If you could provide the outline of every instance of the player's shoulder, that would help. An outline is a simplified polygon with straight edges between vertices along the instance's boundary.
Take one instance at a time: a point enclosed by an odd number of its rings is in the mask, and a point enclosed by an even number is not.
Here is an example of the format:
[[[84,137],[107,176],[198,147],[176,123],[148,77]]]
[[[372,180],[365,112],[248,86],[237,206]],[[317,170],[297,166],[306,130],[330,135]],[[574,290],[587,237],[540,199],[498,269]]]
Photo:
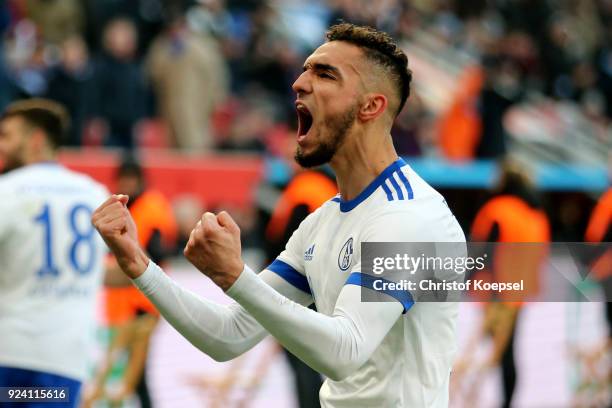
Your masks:
[[[27,184],[29,180],[33,180],[36,179],[35,171],[38,165],[28,165],[11,170],[5,173],[0,176],[0,191],[3,192],[15,191],[19,189],[22,185]]]
[[[105,197],[109,194],[106,187],[92,178],[88,175],[69,169],[56,162],[45,162],[25,166],[11,171],[0,177],[0,191],[29,191],[37,186],[43,186],[45,190],[50,191],[56,188],[73,190],[94,195],[94,196]]]
[[[426,207],[428,212],[437,211],[446,211],[448,208],[443,196],[417,174],[403,159],[399,159],[391,166],[384,171],[377,179],[378,185],[370,207],[367,211],[374,216],[382,216],[386,214],[396,214],[397,217],[402,217],[402,213],[407,213],[422,212]]]
[[[60,165],[60,171],[66,182],[70,182],[75,187],[83,190],[84,191],[89,191],[93,194],[98,195],[97,199],[105,199],[110,194],[106,186],[94,179],[90,175],[73,170]]]
[[[434,241],[445,240],[452,241],[465,239],[462,230],[443,196],[418,175],[409,165],[400,159],[396,168],[381,181],[380,187],[375,195],[369,208],[364,208],[364,215],[362,219],[366,236],[370,235],[378,237],[389,236],[389,240],[422,241]]]

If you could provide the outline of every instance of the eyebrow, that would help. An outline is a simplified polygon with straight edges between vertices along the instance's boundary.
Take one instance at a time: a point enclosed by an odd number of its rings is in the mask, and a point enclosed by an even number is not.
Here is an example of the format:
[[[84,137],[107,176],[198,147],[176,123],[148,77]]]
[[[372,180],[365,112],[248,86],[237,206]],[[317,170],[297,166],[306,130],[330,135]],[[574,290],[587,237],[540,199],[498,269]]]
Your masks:
[[[303,71],[305,71],[309,68],[311,68],[315,70],[316,71],[329,71],[339,76],[341,76],[340,71],[337,67],[327,64],[323,63],[305,63],[303,67]]]

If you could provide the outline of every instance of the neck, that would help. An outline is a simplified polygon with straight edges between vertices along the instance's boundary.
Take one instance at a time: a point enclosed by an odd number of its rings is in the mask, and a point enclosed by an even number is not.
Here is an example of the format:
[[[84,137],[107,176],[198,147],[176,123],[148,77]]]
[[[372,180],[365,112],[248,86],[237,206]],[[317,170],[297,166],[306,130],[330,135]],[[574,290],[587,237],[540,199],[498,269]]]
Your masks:
[[[36,153],[32,153],[26,158],[25,162],[27,165],[41,163],[45,162],[54,161],[57,159],[55,152],[48,150],[44,150]]]
[[[336,174],[337,184],[343,200],[352,200],[360,193],[386,168],[398,159],[390,134],[386,131],[384,136],[370,132],[359,135],[355,134],[348,136],[345,142],[335,155],[330,164]]]

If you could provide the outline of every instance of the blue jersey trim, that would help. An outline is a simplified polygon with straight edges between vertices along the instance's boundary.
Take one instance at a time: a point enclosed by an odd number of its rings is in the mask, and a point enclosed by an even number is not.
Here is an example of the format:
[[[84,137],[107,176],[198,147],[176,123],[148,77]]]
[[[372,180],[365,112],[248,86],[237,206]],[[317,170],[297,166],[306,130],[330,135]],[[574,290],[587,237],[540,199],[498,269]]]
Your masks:
[[[403,192],[402,191],[399,185],[393,176],[392,174],[389,178],[390,181],[395,190],[396,190],[397,196],[399,200],[403,200],[404,198]]]
[[[385,182],[383,182],[381,186],[382,186],[384,192],[385,192],[388,201],[393,201],[393,198],[391,190],[389,188]]]
[[[400,179],[405,186],[408,192],[408,199],[410,200],[414,198],[414,194],[411,186],[408,180],[402,171],[399,171],[397,172]]]
[[[312,295],[307,278],[292,267],[288,264],[276,258],[266,269],[270,270],[278,275],[286,281],[304,292]]]
[[[350,211],[370,196],[376,189],[384,184],[385,180],[392,176],[392,173],[399,170],[407,164],[402,158],[399,158],[390,165],[380,174],[355,198],[347,201],[340,199],[340,208],[341,212],[346,212]]]
[[[350,284],[367,288],[375,291],[384,293],[392,297],[401,303],[404,309],[403,313],[405,313],[414,305],[414,301],[410,292],[399,290],[386,290],[382,291],[374,289],[374,281],[379,280],[389,283],[391,282],[383,278],[376,278],[370,275],[357,272],[352,272],[349,276],[345,284]]]
[[[43,161],[30,164],[28,167],[50,167],[55,168],[64,167],[59,162],[59,161],[54,160],[51,160],[47,161]]]

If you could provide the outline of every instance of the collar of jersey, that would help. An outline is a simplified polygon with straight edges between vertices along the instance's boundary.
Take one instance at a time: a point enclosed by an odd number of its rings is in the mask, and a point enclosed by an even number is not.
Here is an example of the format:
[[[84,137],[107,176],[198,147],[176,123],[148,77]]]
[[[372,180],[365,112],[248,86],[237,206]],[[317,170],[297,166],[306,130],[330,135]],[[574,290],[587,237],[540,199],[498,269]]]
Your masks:
[[[60,163],[56,160],[51,160],[47,161],[43,161],[30,164],[30,166],[35,167],[48,167],[46,166],[53,167],[59,167],[60,165]]]
[[[343,200],[340,196],[333,200],[340,203],[340,208],[341,212],[349,212],[366,199],[379,187],[395,172],[397,171],[407,164],[402,158],[399,158],[390,165],[382,172],[356,197],[351,200]]]

